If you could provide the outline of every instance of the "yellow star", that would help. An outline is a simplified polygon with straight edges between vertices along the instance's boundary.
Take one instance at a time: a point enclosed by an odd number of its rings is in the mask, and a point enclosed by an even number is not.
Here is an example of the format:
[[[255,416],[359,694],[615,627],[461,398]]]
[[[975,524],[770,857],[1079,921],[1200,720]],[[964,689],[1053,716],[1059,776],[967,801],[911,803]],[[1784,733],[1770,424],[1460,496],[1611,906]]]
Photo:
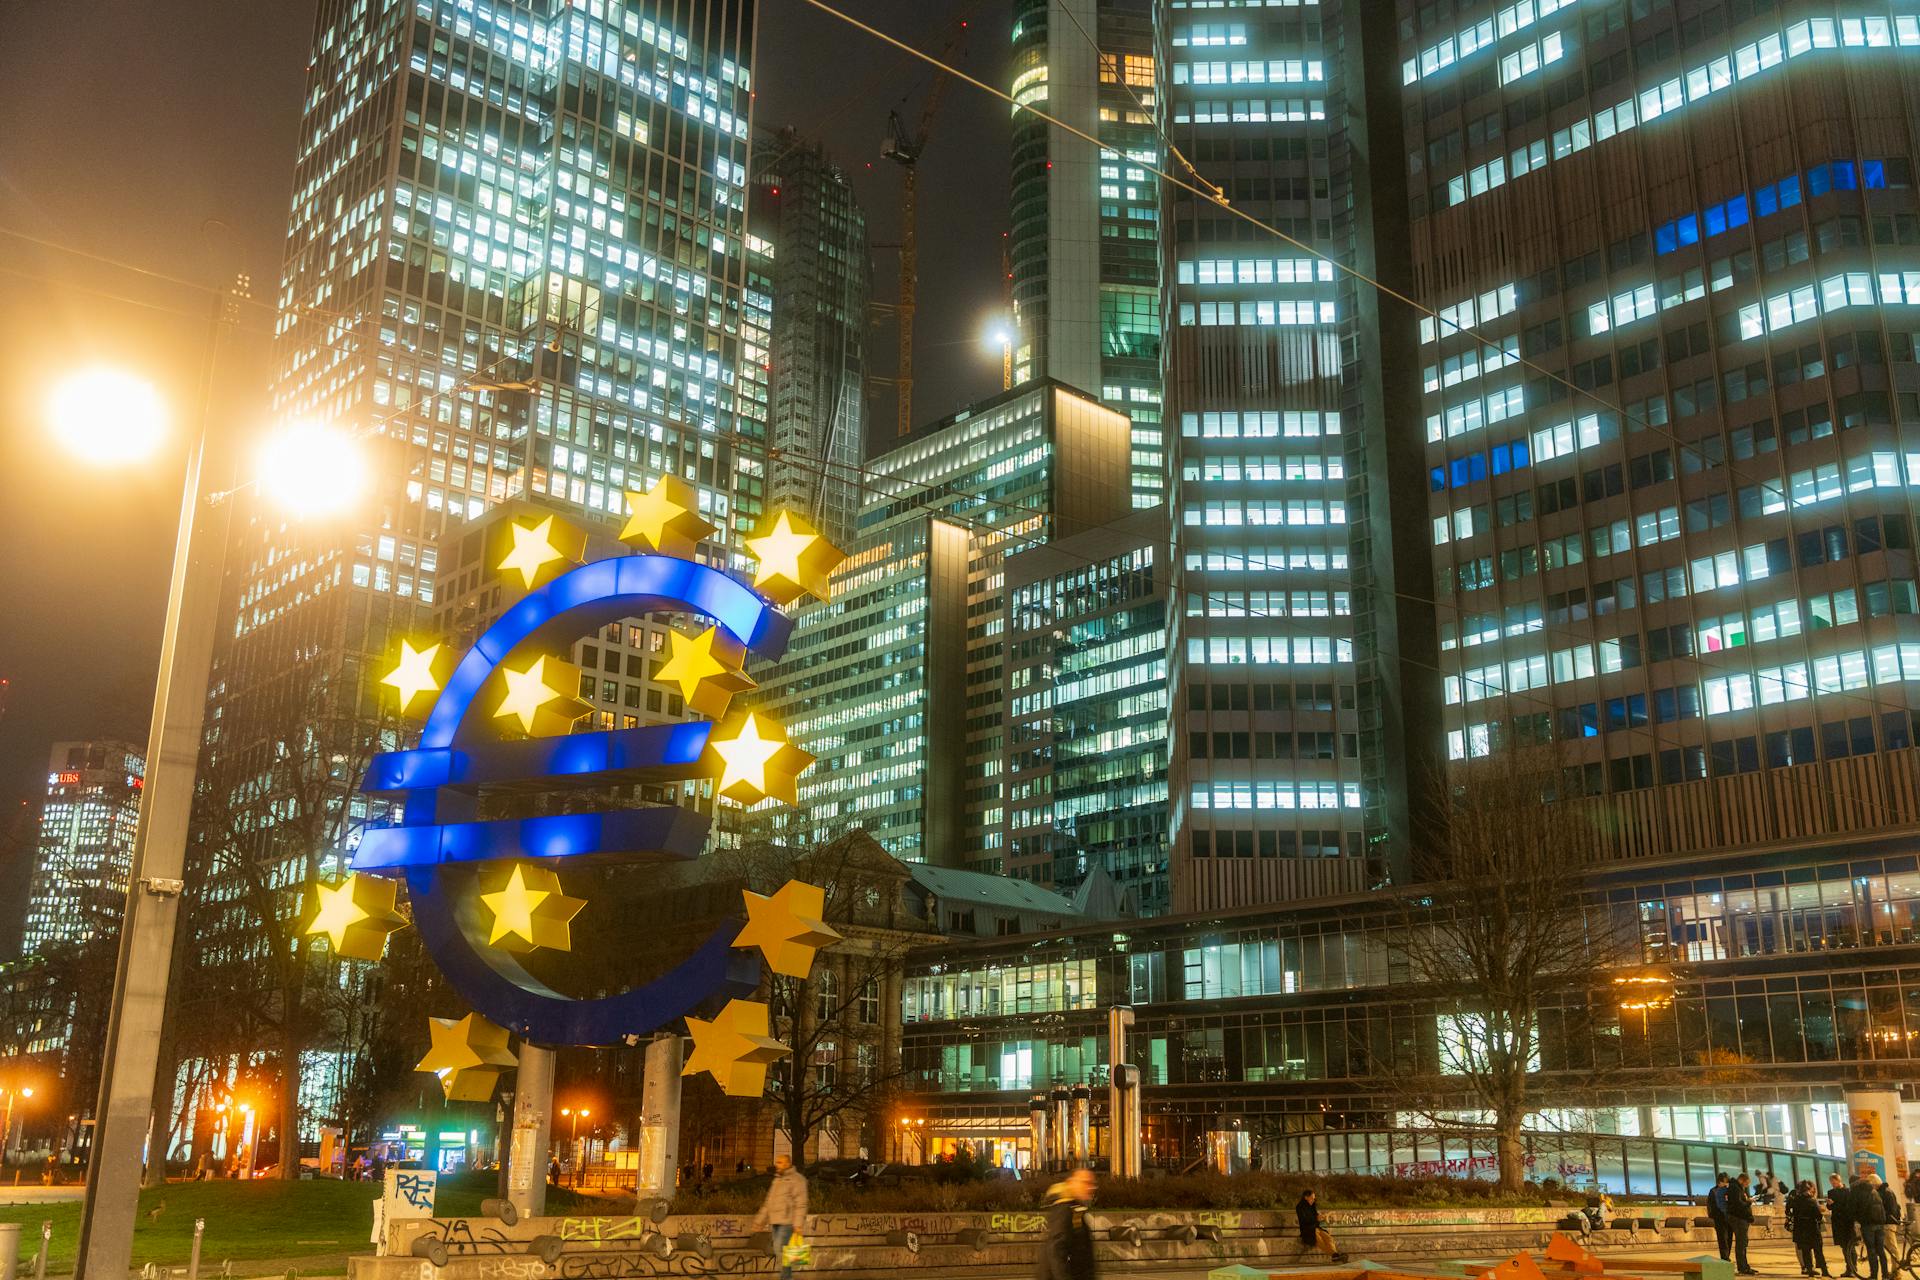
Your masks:
[[[568,897],[560,891],[558,876],[550,869],[534,865],[514,864],[501,889],[479,895],[493,917],[488,943],[510,952],[525,953],[541,947],[570,951],[570,921],[587,904],[584,899]]]
[[[762,533],[745,541],[759,561],[753,585],[775,603],[786,605],[806,593],[824,601],[830,598],[830,575],[847,556],[803,519],[782,510]]]
[[[395,908],[399,881],[380,877],[351,874],[336,885],[315,884],[317,903],[314,918],[303,931],[306,936],[325,935],[335,953],[343,958],[373,961],[381,959],[388,935],[404,926],[404,919]]]
[[[664,555],[690,559],[699,540],[717,531],[717,526],[699,515],[697,494],[691,485],[675,476],[663,475],[645,492],[631,490],[627,493],[631,514],[620,535],[622,541],[638,544]]]
[[[486,1101],[491,1095],[502,1068],[516,1065],[518,1059],[508,1046],[508,1031],[473,1012],[461,1019],[429,1018],[431,1048],[414,1070],[432,1072],[439,1077],[447,1101]]]
[[[682,1069],[682,1076],[709,1072],[727,1094],[734,1096],[755,1097],[764,1094],[768,1065],[791,1052],[789,1047],[771,1037],[768,1005],[734,998],[711,1023],[689,1016],[686,1020],[694,1046]]]
[[[786,731],[771,719],[751,712],[710,732],[709,748],[722,767],[715,792],[748,806],[770,796],[797,804],[796,776],[814,762],[814,756],[792,745]]]
[[[521,576],[523,588],[530,590],[560,566],[580,559],[585,549],[585,534],[549,515],[536,524],[529,525],[515,519],[506,524],[512,547],[497,563],[500,573],[516,572]]]
[[[657,683],[677,685],[688,708],[714,719],[724,715],[735,693],[755,687],[755,682],[739,670],[745,659],[744,646],[720,632],[717,626],[711,626],[697,637],[690,637],[676,631],[669,633],[672,654],[653,674]]]
[[[791,880],[769,897],[742,890],[749,921],[733,941],[733,947],[759,947],[773,972],[805,979],[811,970],[817,950],[841,940],[842,935],[823,921],[825,899],[822,887]]]
[[[576,665],[542,654],[520,671],[503,666],[500,673],[507,689],[493,713],[497,719],[515,719],[529,736],[566,733],[577,718],[591,710],[574,696],[579,687],[580,671]]]
[[[442,686],[447,646],[437,643],[417,649],[408,640],[402,640],[397,664],[380,682],[398,691],[400,709],[404,713],[421,693],[438,691]]]

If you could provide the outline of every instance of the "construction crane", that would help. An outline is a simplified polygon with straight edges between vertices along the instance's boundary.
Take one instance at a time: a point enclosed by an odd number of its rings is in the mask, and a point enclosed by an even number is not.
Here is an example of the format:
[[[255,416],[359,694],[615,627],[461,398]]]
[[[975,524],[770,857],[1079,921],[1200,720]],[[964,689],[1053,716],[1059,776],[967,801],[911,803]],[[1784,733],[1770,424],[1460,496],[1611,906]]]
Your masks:
[[[937,70],[915,129],[910,136],[898,110],[889,111],[888,135],[882,142],[881,155],[903,169],[902,233],[899,245],[900,261],[899,300],[895,308],[898,337],[898,367],[895,382],[897,397],[897,435],[904,438],[912,431],[913,348],[917,282],[917,179],[920,163],[951,76]],[[963,46],[968,22],[960,20],[941,54],[940,61],[950,65]]]

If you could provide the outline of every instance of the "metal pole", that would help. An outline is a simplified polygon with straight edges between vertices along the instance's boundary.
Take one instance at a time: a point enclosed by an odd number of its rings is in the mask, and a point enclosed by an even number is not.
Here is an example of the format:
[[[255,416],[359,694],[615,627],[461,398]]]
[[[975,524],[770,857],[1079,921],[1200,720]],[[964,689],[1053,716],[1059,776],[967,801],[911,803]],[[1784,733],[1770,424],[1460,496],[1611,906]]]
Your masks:
[[[152,1120],[159,1046],[163,1030],[211,660],[216,636],[231,503],[210,500],[218,490],[207,465],[212,372],[224,323],[217,309],[207,366],[201,431],[188,456],[147,756],[145,778],[128,885],[79,1234],[76,1276],[121,1278],[129,1268],[145,1142]]]
[[[188,1266],[187,1280],[198,1280],[202,1241],[205,1223],[204,1218],[196,1218]]]
[[[551,1133],[551,1107],[554,1079],[554,1051],[548,1048],[524,1043],[520,1049],[514,1101],[514,1126],[509,1153],[508,1198],[521,1218],[544,1217]]]
[[[678,1166],[678,1142],[681,1108],[682,1037],[676,1032],[656,1032],[646,1049],[635,1195],[639,1198],[672,1198]]]
[[[0,1166],[4,1166],[11,1150],[11,1137],[14,1102],[16,1091],[11,1089],[7,1093],[7,1103],[4,1122],[0,1124]]]
[[[43,1220],[41,1227],[41,1241],[34,1265],[34,1280],[44,1280],[49,1262],[52,1225],[51,1220]]]

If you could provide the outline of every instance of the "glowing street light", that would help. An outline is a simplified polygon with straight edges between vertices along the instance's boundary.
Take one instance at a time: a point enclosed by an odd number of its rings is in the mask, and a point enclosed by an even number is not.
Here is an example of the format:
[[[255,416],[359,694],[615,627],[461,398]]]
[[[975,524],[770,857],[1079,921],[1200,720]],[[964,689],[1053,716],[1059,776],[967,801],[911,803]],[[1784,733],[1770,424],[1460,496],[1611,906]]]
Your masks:
[[[126,465],[143,461],[158,451],[166,435],[169,416],[162,398],[151,384],[131,373],[106,367],[91,367],[71,373],[54,387],[47,402],[47,420],[53,434],[67,450],[95,465]]]
[[[297,516],[319,518],[343,514],[356,506],[369,486],[365,453],[348,433],[336,428],[309,423],[297,423],[267,438],[257,457],[257,478],[262,492],[275,506]]]
[[[0,1120],[0,1161],[4,1160],[12,1148],[13,1115],[16,1099],[29,1100],[34,1096],[34,1089],[28,1085],[0,1090],[6,1097],[6,1106],[4,1120]]]
[[[982,339],[989,349],[997,349],[1002,358],[1003,390],[1012,389],[1013,354],[1016,333],[1013,323],[1003,318],[992,321]]]
[[[578,1126],[580,1119],[591,1117],[591,1110],[583,1108],[568,1108],[564,1107],[560,1110],[561,1116],[570,1118],[570,1161],[572,1165],[572,1185],[577,1188],[579,1184],[580,1167],[583,1162],[580,1158],[578,1142]]]

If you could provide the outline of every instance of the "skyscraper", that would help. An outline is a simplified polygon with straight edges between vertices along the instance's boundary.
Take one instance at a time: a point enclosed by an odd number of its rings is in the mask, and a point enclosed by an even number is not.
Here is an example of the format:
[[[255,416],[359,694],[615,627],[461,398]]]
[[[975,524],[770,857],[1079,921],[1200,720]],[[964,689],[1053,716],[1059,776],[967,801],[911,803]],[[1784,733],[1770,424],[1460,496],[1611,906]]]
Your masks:
[[[865,435],[866,331],[872,284],[866,217],[848,180],[821,147],[789,129],[756,133],[753,161],[752,232],[770,247],[773,321],[769,354],[771,393],[769,438],[776,452],[770,464],[771,506],[804,514],[838,546],[850,543],[860,502],[859,472]]]
[[[1108,526],[1016,552],[1006,560],[1006,873],[1069,890],[1098,868],[1134,892],[1142,915],[1168,911],[1167,678],[1168,543],[1164,509],[1153,507]]]
[[[1104,525],[1126,514],[1129,435],[1124,417],[1060,383],[1041,380],[1011,390],[947,418],[868,464],[869,495],[849,557],[833,576],[833,599],[799,612],[788,658],[766,673],[771,710],[817,762],[800,780],[799,806],[790,813],[769,815],[791,838],[821,840],[861,826],[894,857],[999,872],[1004,860],[1006,555],[1028,546]]]
[[[1157,114],[1178,172],[1189,162],[1199,176],[1167,186],[1163,245],[1165,381],[1178,606],[1171,624],[1173,872],[1175,910],[1208,909],[1360,888],[1405,869],[1421,762],[1406,746],[1431,674],[1418,665],[1432,646],[1430,618],[1402,590],[1407,573],[1424,588],[1425,548],[1402,534],[1423,496],[1409,428],[1416,404],[1392,374],[1411,363],[1411,336],[1383,320],[1374,293],[1343,276],[1335,262],[1390,281],[1405,274],[1390,12],[1377,3],[1300,4],[1158,0]]]
[[[27,900],[23,950],[31,954],[54,944],[85,943],[102,933],[115,933],[123,909],[144,780],[144,758],[140,749],[124,742],[57,742],[52,749]]]
[[[338,423],[366,436],[375,448],[374,497],[351,527],[305,528],[261,507],[247,509],[236,536],[231,641],[217,662],[205,773],[214,795],[207,843],[227,875],[297,885],[340,868],[369,808],[355,786],[368,755],[399,740],[378,685],[396,638],[417,628],[440,593],[470,595],[478,568],[441,584],[441,550],[492,505],[517,497],[563,513],[623,515],[626,489],[668,471],[696,485],[702,511],[720,528],[704,554],[726,562],[764,503],[765,359],[750,367],[745,345],[765,346],[766,293],[749,299],[746,224],[752,0],[483,4],[462,0],[323,0],[316,19],[281,290],[276,405],[282,414]],[[249,894],[217,884],[201,924],[206,962],[244,972],[270,940],[248,917]]]
[[[1566,793],[1593,797],[1600,843],[1610,856],[1676,853],[1902,829],[1914,822],[1916,633],[1913,491],[1920,464],[1907,439],[1920,421],[1920,210],[1913,178],[1919,118],[1908,91],[1920,62],[1920,15],[1745,2],[1729,4],[1517,4],[1442,15],[1436,7],[1399,6],[1414,249],[1420,296],[1438,311],[1419,330],[1448,756],[1465,760],[1517,743],[1557,742]]]
[[[1019,103],[1035,107],[1100,140],[1098,146],[1022,111],[1013,115],[1010,260],[1016,329],[1015,382],[1041,374],[1094,393],[1133,421],[1132,482],[1136,507],[1161,502],[1165,484],[1161,405],[1159,263],[1160,193],[1158,179],[1148,170],[1163,154],[1154,129],[1155,93],[1152,0],[1015,0],[1009,90]]]

